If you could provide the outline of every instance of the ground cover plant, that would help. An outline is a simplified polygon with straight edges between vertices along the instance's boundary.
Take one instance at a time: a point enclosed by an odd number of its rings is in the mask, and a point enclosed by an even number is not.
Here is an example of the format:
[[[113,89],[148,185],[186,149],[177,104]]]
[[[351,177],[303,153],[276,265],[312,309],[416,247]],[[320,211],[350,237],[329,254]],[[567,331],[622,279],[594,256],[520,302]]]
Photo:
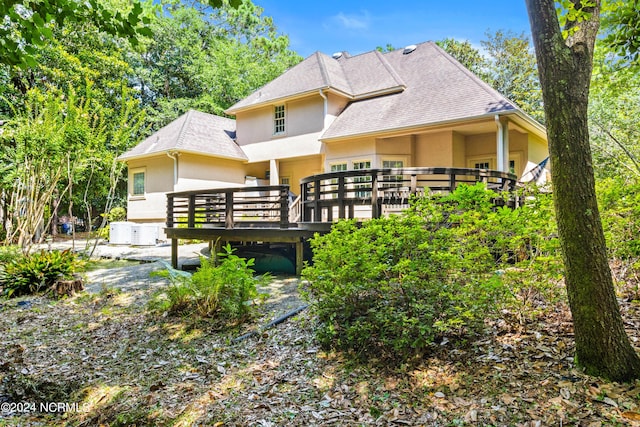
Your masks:
[[[4,256],[0,268],[0,287],[2,294],[10,297],[47,291],[58,279],[67,280],[71,279],[80,266],[80,262],[71,250],[53,251],[42,250],[29,254],[25,254],[15,251],[10,251]]]
[[[496,205],[496,194],[479,184],[474,186],[461,186],[450,195],[435,195],[415,201],[414,206],[403,215],[377,219],[359,224],[355,221],[342,221],[335,225],[330,233],[313,238],[314,263],[302,272],[307,281],[306,294],[320,322],[316,338],[327,348],[348,350],[366,360],[376,357],[394,363],[430,352],[444,340],[465,340],[482,330],[486,318],[492,318],[501,310],[515,307],[521,310],[532,285],[538,295],[551,283],[556,283],[559,264],[557,239],[553,236],[552,207],[548,195],[523,196],[520,210]],[[513,279],[520,275],[527,276],[533,272],[538,275],[539,281]]]
[[[173,314],[194,315],[201,317],[214,317],[220,320],[225,324],[245,321],[255,313],[258,297],[257,286],[271,280],[269,275],[256,276],[253,269],[254,259],[246,259],[233,254],[235,250],[228,244],[223,248],[224,252],[218,254],[219,262],[216,257],[206,258],[201,258],[201,265],[193,275],[167,270],[161,273],[172,279],[172,284],[156,296],[150,305],[152,310],[161,313],[165,312]]]

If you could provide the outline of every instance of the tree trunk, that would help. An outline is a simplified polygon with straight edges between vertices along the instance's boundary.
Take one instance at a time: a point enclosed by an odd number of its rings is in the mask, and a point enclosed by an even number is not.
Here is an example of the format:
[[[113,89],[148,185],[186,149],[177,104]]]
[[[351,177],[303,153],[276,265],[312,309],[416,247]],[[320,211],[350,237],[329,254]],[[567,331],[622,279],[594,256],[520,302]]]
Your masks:
[[[605,240],[597,204],[588,129],[587,110],[594,44],[599,24],[599,0],[596,7],[584,11],[591,13],[586,20],[578,24],[569,22],[566,29],[575,28],[567,39],[563,38],[553,0],[525,0],[528,8],[543,94],[548,136],[555,207],[564,262],[567,291],[574,324],[577,362],[588,374],[600,376],[617,381],[628,381],[640,377],[640,360],[631,345],[624,329],[609,267]]]

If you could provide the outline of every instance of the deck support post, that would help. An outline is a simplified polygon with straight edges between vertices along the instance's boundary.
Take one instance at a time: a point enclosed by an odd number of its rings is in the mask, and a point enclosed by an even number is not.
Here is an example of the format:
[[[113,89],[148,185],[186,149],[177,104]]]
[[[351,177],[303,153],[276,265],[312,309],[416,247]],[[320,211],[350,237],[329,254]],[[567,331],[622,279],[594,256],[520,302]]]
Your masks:
[[[178,269],[178,239],[176,238],[172,238],[171,241],[171,264],[174,269]]]
[[[296,264],[295,266],[296,276],[300,276],[302,272],[303,266],[303,242],[302,240],[295,242]]]

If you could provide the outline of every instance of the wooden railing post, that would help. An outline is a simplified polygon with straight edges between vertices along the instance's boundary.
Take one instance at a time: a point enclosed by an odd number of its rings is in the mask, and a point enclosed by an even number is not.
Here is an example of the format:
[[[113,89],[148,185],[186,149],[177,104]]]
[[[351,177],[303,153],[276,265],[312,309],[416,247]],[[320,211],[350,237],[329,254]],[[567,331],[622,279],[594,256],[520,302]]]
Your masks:
[[[322,220],[322,216],[320,210],[320,181],[321,180],[317,179],[315,180],[314,181],[314,189],[313,218],[314,216],[313,221],[316,222],[321,222]]]
[[[193,195],[189,195],[188,202],[188,218],[187,220],[188,224],[188,228],[194,228],[195,226],[195,202],[196,194],[191,194]]]
[[[456,176],[454,172],[452,171],[451,170],[449,177],[449,192],[453,192],[455,190],[456,184]]]
[[[338,216],[341,220],[345,218],[345,176],[338,176],[338,192],[337,197],[339,201]]]
[[[280,190],[280,229],[287,229],[289,224],[289,214],[288,197],[289,191],[288,187],[282,187]]]
[[[233,191],[226,190],[225,193],[225,229],[234,229],[234,208]]]
[[[166,224],[168,228],[172,228],[174,224],[174,197],[171,195],[167,195],[167,213]]]
[[[301,191],[300,193],[302,197],[301,201],[302,205],[302,222],[310,222],[312,208],[310,206],[308,202],[309,198],[309,194],[308,183],[302,183],[301,186]]]
[[[381,214],[381,204],[379,199],[378,201],[378,176],[377,172],[371,173],[371,200],[372,218],[379,218]]]

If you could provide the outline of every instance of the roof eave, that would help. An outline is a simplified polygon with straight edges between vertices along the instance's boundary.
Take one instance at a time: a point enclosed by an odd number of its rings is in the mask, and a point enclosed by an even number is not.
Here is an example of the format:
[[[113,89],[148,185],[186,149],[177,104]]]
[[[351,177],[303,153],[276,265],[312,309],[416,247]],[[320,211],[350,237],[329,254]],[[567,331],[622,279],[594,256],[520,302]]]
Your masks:
[[[528,127],[533,133],[546,140],[546,128],[522,111],[517,109],[495,112],[491,112],[476,116],[441,121],[394,128],[376,131],[355,133],[354,134],[342,135],[327,138],[322,136],[318,139],[323,142],[332,142],[347,139],[366,137],[376,135],[385,135],[410,132],[415,130],[427,128],[435,128],[439,127],[492,118],[497,115],[502,116],[515,115],[528,125]]]
[[[236,108],[232,107],[224,111],[226,114],[235,115],[238,113],[258,108],[276,104],[280,104],[284,102],[296,100],[317,94],[318,94],[318,91],[329,91],[340,95],[353,101],[354,96],[332,86],[324,86],[291,95],[282,97],[269,99],[264,101]]]
[[[188,154],[217,158],[222,159],[240,161],[245,162],[249,160],[247,156],[233,156],[218,154],[208,153],[200,151],[194,150],[187,150],[179,148],[172,148],[170,149],[166,149],[128,156],[122,155],[116,158],[119,161],[126,162],[132,160],[137,160],[149,157],[153,157],[158,156],[169,153]]]

